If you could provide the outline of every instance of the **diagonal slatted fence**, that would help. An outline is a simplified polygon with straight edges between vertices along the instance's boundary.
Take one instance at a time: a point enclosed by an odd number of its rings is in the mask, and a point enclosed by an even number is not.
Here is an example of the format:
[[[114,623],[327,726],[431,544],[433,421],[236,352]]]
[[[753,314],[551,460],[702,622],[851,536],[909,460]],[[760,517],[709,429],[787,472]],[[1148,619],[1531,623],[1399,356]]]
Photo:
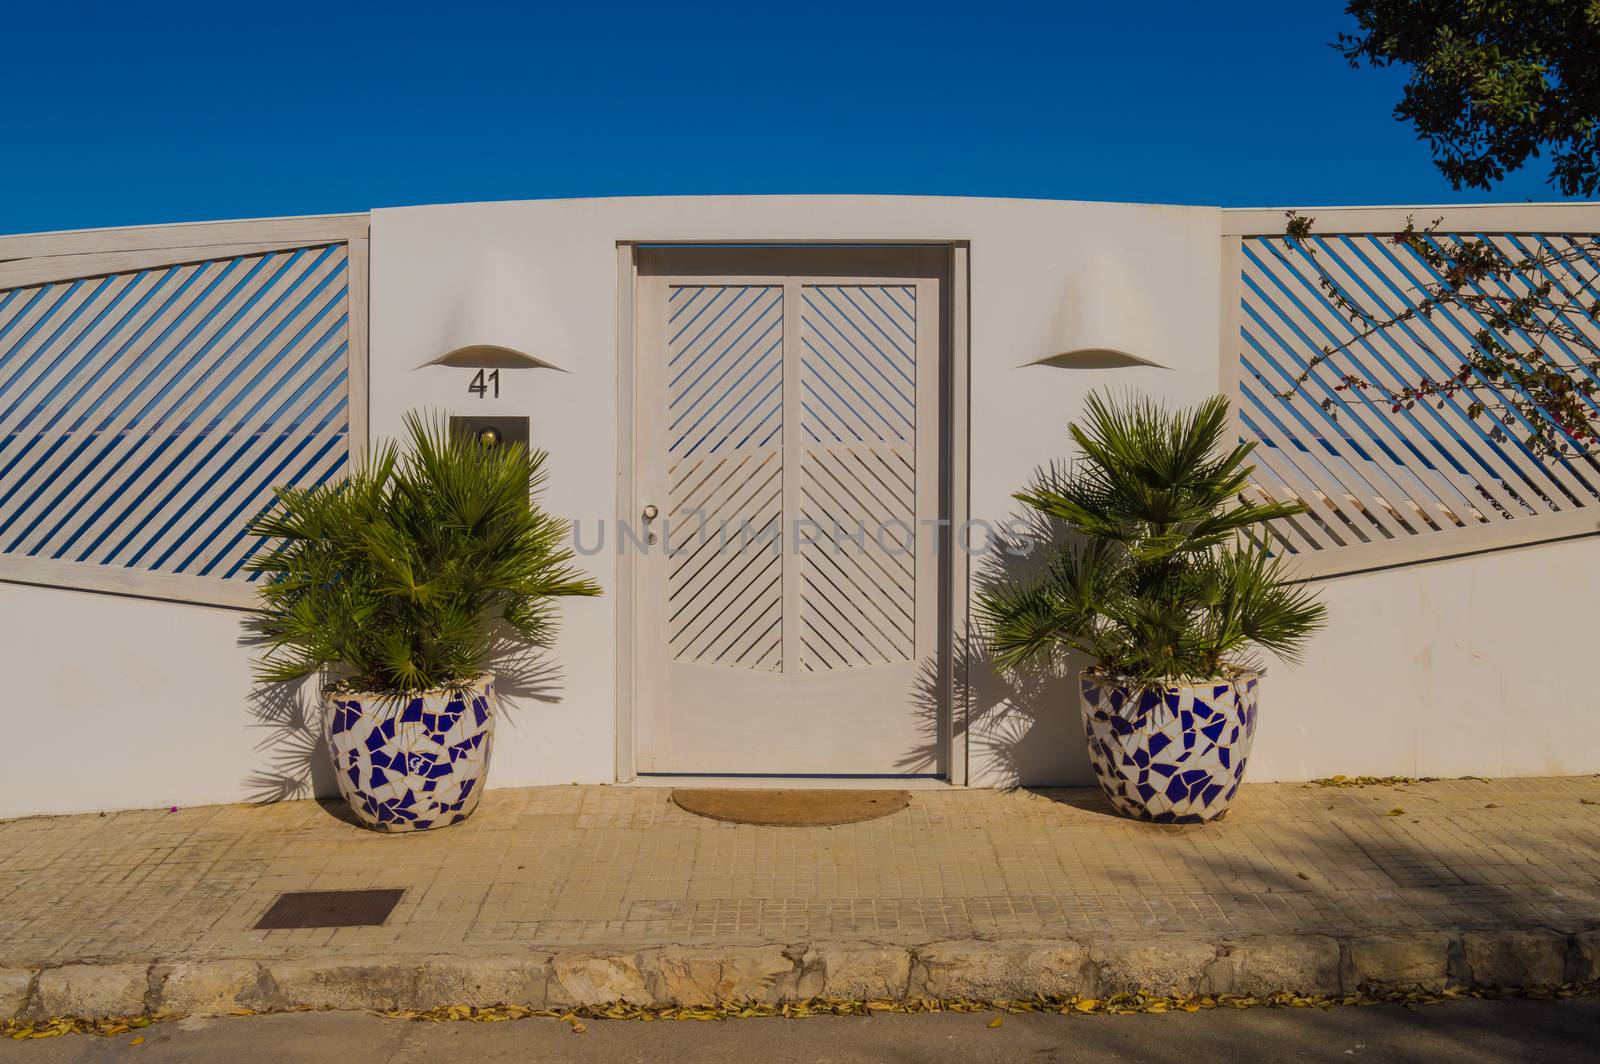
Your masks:
[[[771,672],[781,670],[783,593],[781,549],[783,468],[784,292],[780,285],[674,285],[669,296],[668,409],[670,476],[668,527],[685,541],[671,560],[668,580],[669,638],[674,660]]]
[[[0,238],[0,538],[0,578],[231,605],[248,605],[254,597],[244,565],[261,544],[243,532],[244,523],[271,504],[274,485],[313,485],[341,476],[365,440],[366,218],[362,216],[204,225]]]
[[[800,547],[803,666],[812,672],[914,659],[915,650],[916,579],[913,536],[916,525],[916,288],[911,285],[855,285],[805,285],[801,324],[800,380],[804,458],[801,474],[802,517],[827,533],[871,526],[845,551],[823,536]]]
[[[1530,426],[1515,424],[1498,433],[1491,418],[1469,416],[1470,394],[1430,400],[1397,411],[1373,397],[1453,374],[1484,321],[1470,309],[1446,308],[1357,339],[1358,327],[1319,284],[1320,271],[1374,313],[1397,314],[1415,301],[1422,286],[1441,279],[1424,257],[1390,238],[1406,226],[1407,211],[1337,210],[1301,212],[1317,219],[1311,237],[1297,241],[1284,236],[1285,214],[1275,211],[1227,212],[1224,229],[1225,320],[1229,321],[1223,378],[1230,383],[1240,440],[1256,442],[1254,499],[1301,501],[1308,512],[1277,523],[1273,547],[1292,556],[1305,576],[1320,576],[1413,562],[1600,531],[1600,463],[1591,456],[1552,458],[1536,454],[1525,441]],[[1448,208],[1437,240],[1482,238],[1511,259],[1579,248],[1600,226],[1594,207]],[[1600,300],[1600,260],[1578,254],[1549,273],[1559,292]],[[1482,293],[1503,299],[1526,295],[1531,285],[1489,281]],[[1556,342],[1548,348],[1556,360],[1584,373],[1582,352]],[[1600,324],[1569,312],[1564,324],[1600,342]],[[1370,393],[1338,386],[1347,375],[1372,383]],[[1419,225],[1442,213],[1421,207],[1415,213]]]

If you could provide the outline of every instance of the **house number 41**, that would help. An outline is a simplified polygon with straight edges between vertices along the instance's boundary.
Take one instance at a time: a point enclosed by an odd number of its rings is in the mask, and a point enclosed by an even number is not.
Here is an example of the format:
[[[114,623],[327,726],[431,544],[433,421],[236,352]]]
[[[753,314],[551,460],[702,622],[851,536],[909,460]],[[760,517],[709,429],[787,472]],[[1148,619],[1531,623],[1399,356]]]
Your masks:
[[[492,391],[493,398],[498,398],[500,390],[499,373],[497,369],[487,373],[481,368],[468,386],[468,392],[481,399],[488,397]]]

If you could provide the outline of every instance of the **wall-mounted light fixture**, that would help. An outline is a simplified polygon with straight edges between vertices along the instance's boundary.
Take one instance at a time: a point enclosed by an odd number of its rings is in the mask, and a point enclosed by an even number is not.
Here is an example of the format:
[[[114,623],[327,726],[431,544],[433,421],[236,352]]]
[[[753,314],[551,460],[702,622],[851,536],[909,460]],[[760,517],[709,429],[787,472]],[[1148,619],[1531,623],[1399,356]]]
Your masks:
[[[559,366],[521,351],[506,346],[491,344],[472,344],[457,348],[421,365],[476,369],[544,368],[567,372]]]
[[[1157,325],[1162,311],[1151,297],[1149,280],[1140,278],[1121,248],[1080,249],[1079,265],[1068,273],[1050,347],[1040,356],[1025,364],[1059,368],[1092,370],[1142,367],[1171,368],[1140,353],[1161,349]]]
[[[1027,364],[1072,369],[1107,369],[1135,367],[1169,368],[1127,352],[1108,348],[1075,348],[1034,360]]]

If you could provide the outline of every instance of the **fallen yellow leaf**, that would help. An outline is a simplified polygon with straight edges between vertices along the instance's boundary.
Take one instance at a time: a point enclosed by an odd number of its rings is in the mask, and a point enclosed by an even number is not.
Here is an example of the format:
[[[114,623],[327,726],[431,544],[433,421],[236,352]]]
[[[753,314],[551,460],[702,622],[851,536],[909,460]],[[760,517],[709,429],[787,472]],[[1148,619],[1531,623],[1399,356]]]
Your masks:
[[[1003,1021],[1001,1017],[995,1017],[986,1025],[990,1028],[998,1028],[1002,1026]]]

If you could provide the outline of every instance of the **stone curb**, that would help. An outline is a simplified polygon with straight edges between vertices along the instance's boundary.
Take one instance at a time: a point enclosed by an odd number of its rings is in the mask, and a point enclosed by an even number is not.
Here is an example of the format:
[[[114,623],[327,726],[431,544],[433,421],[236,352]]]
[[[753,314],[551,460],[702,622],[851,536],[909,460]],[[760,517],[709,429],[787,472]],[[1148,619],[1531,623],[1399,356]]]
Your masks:
[[[1269,935],[1214,940],[1188,936],[1156,936],[1135,940],[946,940],[913,947],[857,941],[791,945],[663,946],[631,951],[606,948],[532,951],[518,955],[335,956],[264,960],[226,959],[0,968],[0,1017],[33,1020],[65,1014],[89,1020],[140,1014],[221,1015],[291,1009],[427,1009],[445,1005],[518,1004],[536,1009],[624,1002],[655,1007],[746,1001],[777,1003],[820,997],[852,999],[997,999],[1071,995],[1096,996],[1124,990],[1190,994],[1346,994],[1360,989],[1441,988],[1448,984],[1503,989],[1600,979],[1600,929],[1574,933],[1533,929],[1516,931],[1387,933],[1361,936]]]

